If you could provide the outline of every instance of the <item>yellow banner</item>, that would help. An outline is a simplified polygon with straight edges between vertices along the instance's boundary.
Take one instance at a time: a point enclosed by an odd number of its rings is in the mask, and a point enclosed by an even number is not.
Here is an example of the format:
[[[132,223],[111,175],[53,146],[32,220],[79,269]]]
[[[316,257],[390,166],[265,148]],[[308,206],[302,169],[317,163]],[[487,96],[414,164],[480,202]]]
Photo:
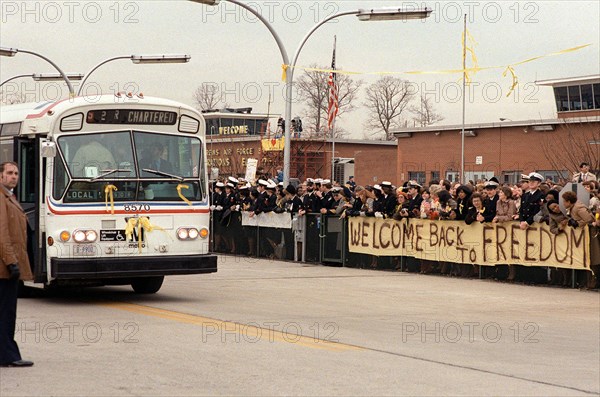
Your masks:
[[[468,225],[460,221],[435,221],[415,219],[407,219],[400,221],[367,217],[350,217],[348,224],[348,242],[350,252],[382,256],[408,256],[428,260],[483,265],[513,264],[517,265],[558,267],[562,268],[590,270],[590,235],[588,227],[580,228],[566,228],[564,232],[554,236],[546,224],[535,223],[526,230],[520,230],[518,222],[493,223],[476,223]]]
[[[262,150],[265,151],[280,151],[284,150],[285,140],[284,136],[280,138],[264,139],[261,140]]]

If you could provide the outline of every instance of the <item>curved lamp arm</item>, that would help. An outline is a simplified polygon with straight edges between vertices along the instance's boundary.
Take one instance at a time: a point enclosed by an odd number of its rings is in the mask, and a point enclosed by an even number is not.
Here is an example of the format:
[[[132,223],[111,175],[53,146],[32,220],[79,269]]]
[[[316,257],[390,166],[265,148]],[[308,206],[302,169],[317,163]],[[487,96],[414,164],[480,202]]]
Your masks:
[[[46,57],[40,54],[31,51],[19,49],[13,49],[17,52],[20,52],[25,53],[36,56],[42,59],[43,59],[49,63],[58,71],[65,81],[69,89],[70,96],[72,99],[75,95],[74,89],[72,84],[67,75],[63,72],[61,68],[52,61]]]
[[[89,76],[97,69],[101,66],[111,61],[121,59],[132,59],[134,55],[130,55],[128,56],[119,56],[110,58],[105,60],[101,62],[95,66],[88,72],[86,74],[84,78],[81,82],[79,89],[77,93],[77,96],[81,95],[83,88],[84,85]]]

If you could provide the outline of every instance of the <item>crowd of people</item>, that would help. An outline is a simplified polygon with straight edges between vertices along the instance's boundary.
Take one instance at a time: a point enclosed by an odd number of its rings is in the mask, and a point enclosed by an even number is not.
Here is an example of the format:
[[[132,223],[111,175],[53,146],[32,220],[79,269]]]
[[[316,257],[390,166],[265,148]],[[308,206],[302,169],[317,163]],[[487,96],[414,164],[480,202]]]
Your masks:
[[[589,203],[579,200],[576,193],[568,191],[559,196],[563,186],[553,183],[538,173],[522,174],[520,182],[515,184],[501,184],[497,178],[465,184],[433,180],[425,187],[413,180],[397,187],[387,180],[375,185],[357,185],[352,177],[344,184],[325,179],[309,179],[295,186],[291,184],[285,187],[275,179],[259,178],[254,186],[245,180],[232,177],[215,183],[213,187],[211,206],[215,227],[216,245],[226,251],[235,252],[235,238],[226,231],[239,222],[241,211],[247,211],[250,217],[269,212],[281,213],[288,212],[294,217],[300,217],[307,213],[325,214],[342,218],[360,216],[397,219],[412,218],[461,221],[467,224],[489,222],[494,223],[516,221],[523,230],[538,222],[544,222],[548,224],[552,233],[559,234],[567,227],[582,227],[590,224],[593,239],[597,239],[596,227],[600,227],[600,186],[586,163],[580,165],[581,172],[573,175],[573,182],[582,183],[590,196]],[[478,275],[479,271],[490,273],[485,277],[496,277],[500,268],[444,264],[421,261],[420,271],[424,273],[436,272],[459,276],[469,276]],[[568,286],[573,282],[570,271],[553,268],[549,282]],[[592,264],[593,272],[586,272],[585,280],[577,283],[588,288],[596,288],[597,281],[594,275],[600,270],[598,264]],[[506,280],[511,281],[517,279],[517,266],[507,266]],[[252,240],[248,254],[255,255]],[[371,267],[377,268],[377,258],[373,258]]]

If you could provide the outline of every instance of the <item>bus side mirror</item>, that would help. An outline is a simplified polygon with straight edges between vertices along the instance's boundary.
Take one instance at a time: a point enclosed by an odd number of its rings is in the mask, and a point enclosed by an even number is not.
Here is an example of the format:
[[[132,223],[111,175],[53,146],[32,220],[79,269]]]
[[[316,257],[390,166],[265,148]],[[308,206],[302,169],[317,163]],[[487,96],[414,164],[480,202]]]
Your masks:
[[[46,158],[51,158],[56,157],[57,152],[56,149],[56,143],[52,141],[48,140],[42,140],[41,143],[40,154],[41,152],[41,157]]]

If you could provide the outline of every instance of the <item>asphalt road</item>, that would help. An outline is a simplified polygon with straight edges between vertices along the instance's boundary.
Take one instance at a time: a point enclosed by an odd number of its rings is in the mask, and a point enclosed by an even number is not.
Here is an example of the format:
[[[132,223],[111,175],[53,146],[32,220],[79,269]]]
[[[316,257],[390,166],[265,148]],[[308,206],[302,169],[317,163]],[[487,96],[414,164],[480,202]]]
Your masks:
[[[299,263],[221,257],[217,274],[169,277],[156,295],[135,295],[129,287],[108,287],[69,291],[19,300],[17,338],[24,358],[35,361],[34,368],[0,368],[0,396],[48,396],[339,395],[384,395],[553,396],[600,395],[600,294],[596,292],[508,284],[484,280],[306,265]]]

